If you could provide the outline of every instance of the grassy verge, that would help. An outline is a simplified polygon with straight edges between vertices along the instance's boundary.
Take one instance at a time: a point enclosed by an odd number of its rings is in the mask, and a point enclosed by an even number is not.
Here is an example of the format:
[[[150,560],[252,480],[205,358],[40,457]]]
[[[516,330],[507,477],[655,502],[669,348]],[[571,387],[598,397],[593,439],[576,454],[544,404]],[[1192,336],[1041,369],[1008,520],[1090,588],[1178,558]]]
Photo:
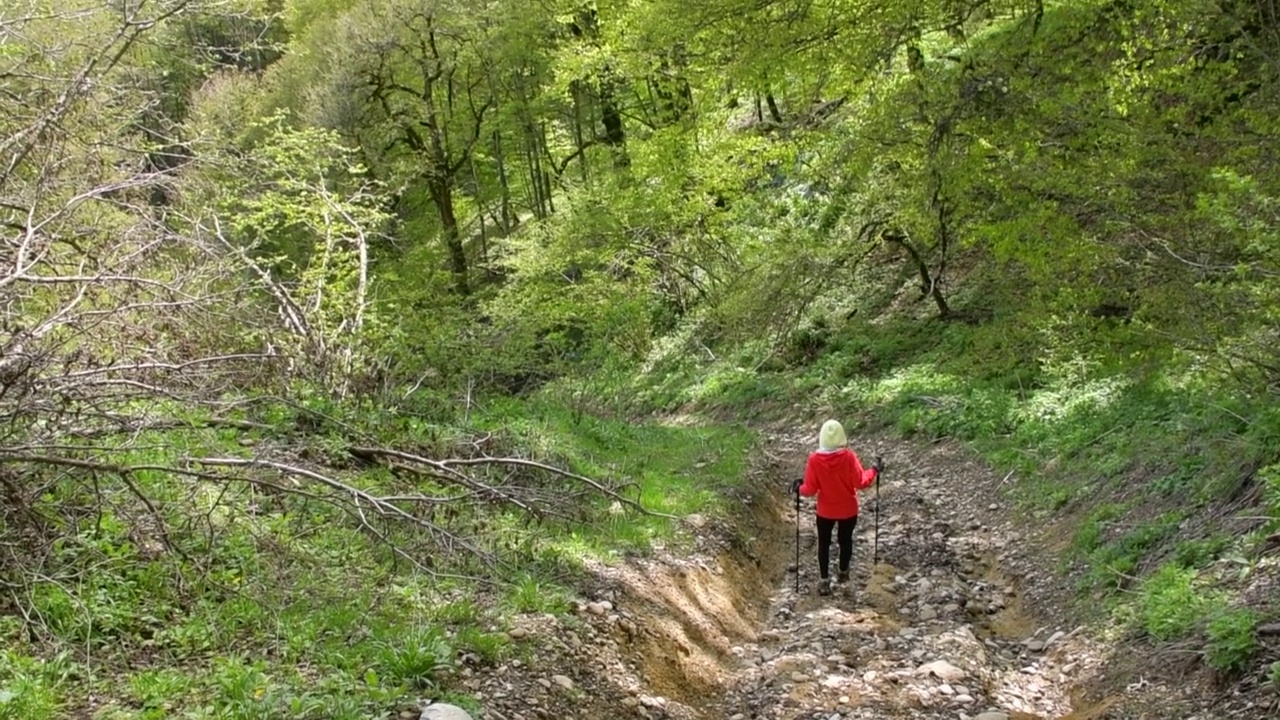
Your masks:
[[[618,479],[624,482],[621,494],[654,512],[681,517],[697,513],[717,513],[726,509],[727,493],[743,479],[754,435],[742,425],[668,423],[658,420],[639,421],[580,414],[548,399],[529,401],[497,400],[471,423],[477,431],[508,434],[516,445],[529,449],[535,455],[590,477]],[[594,507],[598,518],[576,529],[571,535],[554,537],[551,545],[572,554],[571,542],[586,552],[606,557],[621,551],[644,552],[658,543],[681,541],[677,526],[669,519],[656,516],[630,516],[620,513],[616,502],[604,508]]]
[[[38,536],[41,557],[9,569],[5,579],[15,588],[9,613],[0,618],[0,720],[43,720],[74,715],[119,720],[292,717],[341,720],[381,716],[429,692],[475,707],[467,698],[451,695],[451,670],[462,656],[485,665],[517,651],[503,632],[514,613],[565,613],[585,560],[605,561],[684,540],[679,522],[638,513],[567,478],[529,477],[567,509],[566,517],[537,521],[509,506],[475,500],[444,503],[429,516],[440,529],[475,542],[501,560],[500,570],[449,554],[420,527],[389,522],[362,527],[314,486],[262,472],[195,478],[149,468],[124,474],[51,471],[28,530]],[[494,400],[453,421],[411,412],[391,414],[316,401],[299,405],[265,405],[241,418],[265,426],[253,429],[198,426],[141,433],[119,442],[110,455],[117,465],[184,468],[191,457],[282,457],[371,493],[445,495],[459,491],[438,478],[404,477],[383,467],[354,462],[347,449],[354,444],[380,444],[432,457],[463,456],[465,451],[532,458],[604,482],[623,480],[622,496],[671,516],[719,512],[725,492],[741,481],[752,436],[741,427],[668,425],[594,418],[537,398],[528,401]]]

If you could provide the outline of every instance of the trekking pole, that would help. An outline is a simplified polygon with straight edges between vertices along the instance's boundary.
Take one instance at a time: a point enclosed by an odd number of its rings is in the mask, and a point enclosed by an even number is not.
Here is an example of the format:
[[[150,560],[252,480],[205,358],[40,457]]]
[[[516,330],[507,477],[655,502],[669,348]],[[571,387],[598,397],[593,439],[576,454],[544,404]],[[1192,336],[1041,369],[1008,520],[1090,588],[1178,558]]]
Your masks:
[[[798,486],[795,490],[795,514],[796,518],[795,527],[795,591],[798,595],[800,588],[799,580],[800,564],[800,495]]]
[[[875,459],[877,468],[877,473],[875,481],[875,497],[874,520],[873,559],[873,567],[878,565],[878,546],[879,524],[879,512],[880,508],[879,491],[880,481],[883,467],[881,459],[877,456]]]

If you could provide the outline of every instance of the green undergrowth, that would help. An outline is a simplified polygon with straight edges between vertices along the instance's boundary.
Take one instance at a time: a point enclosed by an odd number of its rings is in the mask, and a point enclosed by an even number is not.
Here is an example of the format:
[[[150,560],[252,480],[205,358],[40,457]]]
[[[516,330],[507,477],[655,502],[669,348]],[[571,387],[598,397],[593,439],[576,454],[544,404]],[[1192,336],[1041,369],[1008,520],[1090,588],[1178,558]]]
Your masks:
[[[262,425],[234,427],[173,407],[191,426],[138,433],[95,455],[134,469],[122,478],[113,472],[51,474],[41,508],[58,524],[42,526],[50,541],[39,573],[6,576],[20,589],[21,605],[1,619],[5,650],[0,656],[0,720],[48,720],[70,716],[110,719],[225,718],[361,719],[394,713],[424,696],[447,697],[474,709],[475,703],[455,693],[453,681],[462,665],[489,665],[528,650],[503,633],[517,614],[567,613],[577,581],[590,564],[684,542],[688,532],[679,517],[724,512],[726,495],[743,479],[753,435],[741,427],[635,421],[583,415],[536,396],[524,400],[482,399],[469,411],[451,419],[408,404],[397,413],[318,399],[257,405],[232,420]],[[577,475],[479,476],[482,480],[532,483],[561,517],[538,517],[481,497],[446,502],[424,515],[452,537],[443,540],[410,523],[375,519],[365,528],[356,521],[358,509],[325,500],[324,486],[262,470],[229,472],[207,477],[175,474],[162,468],[193,468],[192,458],[272,458],[312,470],[372,494],[458,495],[458,487],[428,476],[404,476],[353,457],[352,446],[384,446],[434,458],[488,455],[523,458],[568,470]],[[487,565],[457,549],[462,540],[489,551],[497,564]],[[595,491],[593,484],[617,488],[617,497]]]
[[[588,553],[610,554],[620,550],[641,552],[657,543],[678,542],[687,538],[669,516],[679,518],[698,513],[721,513],[727,509],[728,492],[738,487],[744,475],[755,436],[741,424],[687,423],[585,415],[547,399],[531,401],[496,400],[471,421],[477,431],[507,434],[538,458],[566,467],[583,476],[619,483],[618,495],[656,514],[650,515],[627,514],[624,500],[608,500],[594,507],[594,521],[552,541],[568,552],[577,547]]]

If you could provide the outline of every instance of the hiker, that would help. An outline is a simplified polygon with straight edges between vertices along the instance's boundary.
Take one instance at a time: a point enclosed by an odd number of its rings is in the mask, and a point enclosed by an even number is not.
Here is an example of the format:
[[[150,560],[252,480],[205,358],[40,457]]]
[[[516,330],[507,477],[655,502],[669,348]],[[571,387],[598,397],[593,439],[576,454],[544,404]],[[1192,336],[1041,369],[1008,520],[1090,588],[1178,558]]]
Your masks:
[[[853,536],[859,513],[857,491],[870,487],[877,479],[882,467],[882,460],[877,456],[871,469],[864,469],[857,455],[848,447],[844,428],[835,420],[828,420],[821,426],[818,450],[809,456],[803,480],[794,481],[791,491],[806,496],[817,496],[816,515],[820,580],[818,588],[820,594],[829,595],[833,587],[829,577],[829,558],[833,529],[835,531],[839,549],[837,583],[842,584],[848,581],[848,571],[852,556]]]

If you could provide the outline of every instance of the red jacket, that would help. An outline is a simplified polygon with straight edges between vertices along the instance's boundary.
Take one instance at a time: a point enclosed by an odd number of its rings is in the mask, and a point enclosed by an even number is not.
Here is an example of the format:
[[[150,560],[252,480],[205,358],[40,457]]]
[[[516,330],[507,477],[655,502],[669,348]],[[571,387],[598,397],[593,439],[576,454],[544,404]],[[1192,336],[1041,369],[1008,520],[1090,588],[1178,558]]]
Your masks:
[[[844,448],[832,453],[814,452],[808,457],[804,480],[799,492],[806,496],[817,495],[817,515],[826,519],[839,520],[851,518],[859,514],[857,491],[867,488],[875,481],[877,474],[874,468],[864,469],[858,457],[851,449]]]

